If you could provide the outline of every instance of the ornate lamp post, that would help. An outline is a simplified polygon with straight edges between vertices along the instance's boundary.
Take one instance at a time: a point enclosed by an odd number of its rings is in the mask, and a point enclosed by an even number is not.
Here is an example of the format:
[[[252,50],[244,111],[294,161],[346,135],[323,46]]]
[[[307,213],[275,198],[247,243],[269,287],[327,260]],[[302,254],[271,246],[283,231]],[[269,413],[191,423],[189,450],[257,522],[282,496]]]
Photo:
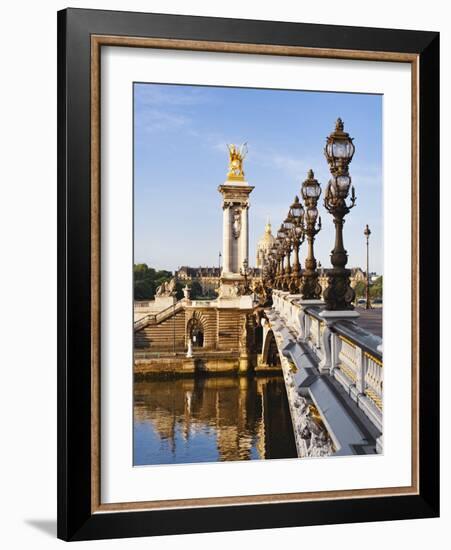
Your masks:
[[[304,229],[303,225],[304,215],[304,210],[302,205],[299,200],[298,196],[295,196],[294,201],[290,207],[290,216],[293,221],[293,224],[291,230],[291,237],[294,254],[294,259],[292,271],[291,290],[293,292],[297,292],[299,288],[299,284],[301,271],[299,260],[299,248],[304,240]]]
[[[286,253],[284,244],[285,238],[285,229],[282,223],[277,233],[277,238],[279,250],[280,265],[279,269],[278,286],[279,290],[283,288],[283,281],[285,273],[285,269],[284,262]]]
[[[304,232],[307,238],[308,247],[301,287],[302,300],[318,300],[321,296],[322,288],[318,281],[317,263],[314,254],[314,250],[313,246],[315,237],[321,229],[321,218],[318,216],[317,203],[321,193],[321,188],[319,183],[314,177],[314,172],[310,169],[308,173],[307,178],[303,183],[301,188],[301,192],[305,207],[304,224]]]
[[[277,247],[274,246],[273,249],[271,263],[272,261],[271,278],[271,285],[273,288],[277,288],[276,281],[279,264],[278,256]]]
[[[328,137],[324,152],[332,175],[325,193],[324,204],[326,209],[332,214],[335,227],[335,245],[331,255],[332,268],[328,274],[328,285],[324,293],[324,298],[327,310],[333,310],[337,311],[354,309],[352,303],[356,294],[350,285],[350,270],[346,269],[347,259],[347,252],[344,248],[343,239],[343,230],[344,218],[354,206],[356,200],[354,186],[352,188],[350,205],[346,203],[351,183],[348,167],[353,157],[355,150],[353,139],[344,130],[343,121],[338,117],[335,129]]]
[[[266,287],[272,288],[274,284],[275,268],[275,246],[273,245],[270,249],[265,257],[265,260],[263,268],[263,281]]]
[[[276,240],[273,247],[274,253],[275,266],[274,281],[274,288],[278,288],[280,272],[280,257],[279,250],[278,241]]]
[[[273,248],[271,248],[269,252],[265,258],[265,262],[263,266],[262,275],[262,279],[265,287],[272,288],[274,283],[274,257]]]
[[[370,294],[369,289],[370,291],[370,285],[369,262],[369,238],[371,231],[367,223],[364,230],[364,234],[366,238],[366,302],[365,309],[371,309]]]
[[[248,261],[245,257],[242,264],[242,268],[240,269],[240,273],[244,278],[243,290],[243,294],[248,294],[250,289],[249,288],[248,278],[249,272],[248,265]]]
[[[264,256],[260,273],[260,282],[256,284],[254,279],[253,289],[264,305],[269,304],[272,297],[272,291],[274,287],[275,271],[274,245]]]
[[[284,285],[284,290],[290,290],[292,272],[291,261],[292,243],[291,234],[294,224],[289,212],[286,218],[283,223],[283,226],[285,231],[285,235],[283,244],[286,255],[287,260],[285,270]]]
[[[275,243],[276,253],[275,251],[276,266],[275,287],[275,288],[279,289],[280,287],[280,280],[282,273],[282,251],[280,245],[280,241],[277,239]]]

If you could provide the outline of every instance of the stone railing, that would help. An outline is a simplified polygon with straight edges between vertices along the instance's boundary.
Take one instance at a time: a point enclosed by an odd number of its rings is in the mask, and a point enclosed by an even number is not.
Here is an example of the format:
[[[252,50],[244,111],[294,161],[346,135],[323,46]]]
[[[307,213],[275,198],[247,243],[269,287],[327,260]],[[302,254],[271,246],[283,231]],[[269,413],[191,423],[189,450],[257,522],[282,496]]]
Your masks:
[[[153,313],[146,315],[140,319],[134,322],[134,331],[140,330],[146,326],[151,323],[157,324],[165,320],[175,314],[183,308],[187,300],[182,299],[157,313]]]
[[[382,431],[383,391],[383,366],[382,339],[360,327],[357,321],[358,313],[347,314],[333,316],[333,312],[326,312],[321,302],[302,301],[300,296],[277,290],[273,292],[273,310],[279,317],[296,340],[311,349],[317,358],[319,374],[333,377],[341,384],[348,394],[378,430]]]

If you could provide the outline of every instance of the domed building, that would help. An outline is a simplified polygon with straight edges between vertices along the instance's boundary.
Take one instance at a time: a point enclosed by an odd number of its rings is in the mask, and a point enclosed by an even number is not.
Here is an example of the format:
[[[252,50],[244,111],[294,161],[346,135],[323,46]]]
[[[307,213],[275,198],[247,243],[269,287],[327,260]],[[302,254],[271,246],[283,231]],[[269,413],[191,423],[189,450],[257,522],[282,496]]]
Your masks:
[[[269,219],[265,227],[265,232],[258,242],[257,246],[256,259],[256,267],[262,269],[265,257],[267,256],[275,241],[275,237],[273,235],[271,231],[271,224]]]

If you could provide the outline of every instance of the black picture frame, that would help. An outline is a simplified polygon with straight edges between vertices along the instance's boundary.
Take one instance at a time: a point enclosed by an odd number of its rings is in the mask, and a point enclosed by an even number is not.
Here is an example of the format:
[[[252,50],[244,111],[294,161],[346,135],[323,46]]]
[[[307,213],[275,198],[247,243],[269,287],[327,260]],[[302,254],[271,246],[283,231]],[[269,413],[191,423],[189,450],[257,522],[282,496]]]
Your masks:
[[[79,540],[205,532],[435,517],[439,515],[439,72],[439,33],[431,32],[306,24],[78,9],[69,9],[58,12],[58,537],[65,540]],[[292,46],[338,50],[411,53],[418,55],[419,65],[418,93],[419,109],[418,129],[419,151],[419,340],[419,494],[412,495],[227,506],[93,513],[91,505],[92,470],[91,411],[91,362],[92,344],[91,321],[91,116],[91,35],[105,35]]]

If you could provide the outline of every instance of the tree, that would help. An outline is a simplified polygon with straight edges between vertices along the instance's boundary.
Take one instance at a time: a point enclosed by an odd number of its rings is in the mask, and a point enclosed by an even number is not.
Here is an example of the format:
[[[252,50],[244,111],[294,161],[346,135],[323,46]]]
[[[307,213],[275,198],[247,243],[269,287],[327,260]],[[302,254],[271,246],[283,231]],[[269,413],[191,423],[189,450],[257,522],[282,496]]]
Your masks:
[[[357,298],[364,297],[366,294],[366,283],[362,281],[358,281],[355,286],[354,288],[355,292]]]
[[[383,292],[383,276],[380,276],[375,282],[371,284],[370,289],[370,294],[371,298],[382,298]]]
[[[203,295],[203,290],[201,284],[197,281],[192,281],[190,287],[190,293],[191,299],[197,299],[202,297]]]
[[[134,300],[150,300],[154,298],[156,290],[163,282],[168,281],[172,278],[172,272],[165,270],[156,271],[155,269],[148,266],[148,265],[144,263],[142,264],[135,264],[133,269],[134,275]]]
[[[178,281],[176,281],[175,289],[176,293],[176,297],[178,301],[184,297],[183,289],[185,287]]]

